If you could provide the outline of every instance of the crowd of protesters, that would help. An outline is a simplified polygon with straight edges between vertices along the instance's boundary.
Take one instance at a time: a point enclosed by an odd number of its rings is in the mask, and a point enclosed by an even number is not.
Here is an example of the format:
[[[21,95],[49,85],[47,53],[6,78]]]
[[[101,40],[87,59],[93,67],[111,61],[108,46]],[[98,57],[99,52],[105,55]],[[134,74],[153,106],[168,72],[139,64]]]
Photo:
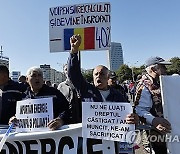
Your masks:
[[[82,101],[87,102],[132,102],[136,105],[135,112],[128,115],[126,119],[127,123],[132,124],[136,124],[142,123],[150,125],[155,128],[151,131],[154,133],[163,135],[171,131],[171,125],[167,120],[163,118],[161,93],[160,92],[159,76],[166,74],[166,69],[165,65],[169,65],[170,63],[159,57],[151,57],[146,62],[146,73],[143,75],[139,75],[137,82],[131,81],[127,83],[119,84],[117,80],[117,76],[115,72],[107,70],[109,69],[102,65],[98,65],[93,72],[93,84],[86,81],[81,72],[80,64],[78,57],[79,47],[81,43],[81,39],[80,35],[73,35],[70,39],[71,49],[67,65],[64,66],[64,72],[66,76],[66,80],[58,85],[57,84],[53,84],[49,81],[43,81],[43,73],[41,69],[37,67],[33,67],[27,70],[26,76],[19,76],[19,83],[11,80],[9,77],[9,71],[7,67],[3,65],[0,65],[0,124],[6,125],[12,122],[18,123],[18,119],[14,116],[16,109],[16,102],[25,99],[35,99],[44,96],[53,96],[54,119],[49,122],[48,126],[51,130],[55,130],[65,124],[82,123]],[[164,142],[160,144],[156,143],[152,143],[155,153],[161,154],[161,153],[165,154],[167,150]]]

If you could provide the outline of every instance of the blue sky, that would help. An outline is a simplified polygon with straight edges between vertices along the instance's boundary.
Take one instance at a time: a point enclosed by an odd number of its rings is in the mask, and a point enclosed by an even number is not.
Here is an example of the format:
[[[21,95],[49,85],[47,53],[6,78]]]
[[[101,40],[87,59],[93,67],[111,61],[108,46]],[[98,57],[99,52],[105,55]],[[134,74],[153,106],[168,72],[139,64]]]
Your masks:
[[[160,56],[167,59],[177,56],[180,56],[180,1],[176,0],[111,0],[107,1],[93,0],[86,0],[85,3],[104,2],[111,2],[111,29],[112,27],[111,36],[111,41],[123,43],[122,44],[124,55],[124,61],[126,64],[139,66],[143,64],[146,59],[151,56]],[[21,71],[24,75],[30,66],[38,66],[41,64],[50,64],[51,67],[61,71],[62,69],[62,64],[66,63],[69,53],[49,53],[49,8],[59,6],[82,3],[82,1],[76,0],[12,0],[14,1],[6,0],[0,0],[0,43],[3,47],[4,55],[10,57],[10,71]],[[107,65],[107,55],[106,51],[88,51],[82,53],[82,67],[86,69],[94,67],[99,64]],[[135,64],[136,60],[139,63]]]

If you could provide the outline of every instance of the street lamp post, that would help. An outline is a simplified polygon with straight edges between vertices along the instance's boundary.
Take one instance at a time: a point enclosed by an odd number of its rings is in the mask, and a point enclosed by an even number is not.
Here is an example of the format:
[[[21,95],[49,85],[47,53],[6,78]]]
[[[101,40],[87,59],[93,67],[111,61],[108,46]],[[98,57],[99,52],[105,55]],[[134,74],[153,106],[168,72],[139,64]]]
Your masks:
[[[134,72],[133,67],[131,68],[132,72],[132,77],[133,83],[135,81],[134,78]]]

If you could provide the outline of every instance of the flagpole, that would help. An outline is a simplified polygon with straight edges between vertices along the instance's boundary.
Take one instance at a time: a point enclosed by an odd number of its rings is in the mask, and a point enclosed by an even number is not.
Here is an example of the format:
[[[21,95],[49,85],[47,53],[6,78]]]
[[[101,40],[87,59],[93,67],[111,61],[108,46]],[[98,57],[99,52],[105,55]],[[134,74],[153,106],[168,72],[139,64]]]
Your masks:
[[[9,135],[9,134],[11,131],[14,125],[14,123],[12,123],[7,130],[5,134],[1,140],[0,143],[0,153],[2,149]]]

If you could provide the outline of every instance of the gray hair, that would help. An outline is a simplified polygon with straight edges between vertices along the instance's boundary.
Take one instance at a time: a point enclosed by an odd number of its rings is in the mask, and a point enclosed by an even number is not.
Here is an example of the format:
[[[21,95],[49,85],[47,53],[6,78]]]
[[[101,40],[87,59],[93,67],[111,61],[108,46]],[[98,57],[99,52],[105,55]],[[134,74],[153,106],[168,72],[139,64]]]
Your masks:
[[[30,68],[27,70],[26,76],[29,76],[33,74],[33,72],[37,72],[41,74],[43,77],[43,72],[41,68],[35,66]]]

